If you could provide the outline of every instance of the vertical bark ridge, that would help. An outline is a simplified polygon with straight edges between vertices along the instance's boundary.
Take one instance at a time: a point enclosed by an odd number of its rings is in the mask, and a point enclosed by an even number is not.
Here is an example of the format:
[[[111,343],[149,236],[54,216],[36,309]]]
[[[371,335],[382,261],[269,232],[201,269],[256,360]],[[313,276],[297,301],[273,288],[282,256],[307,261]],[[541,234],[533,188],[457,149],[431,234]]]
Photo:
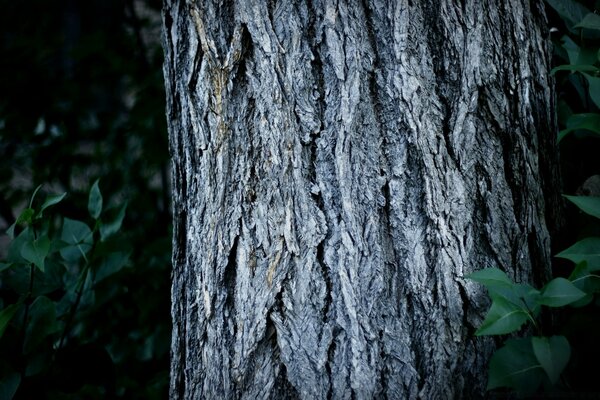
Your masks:
[[[546,79],[549,58],[541,30],[543,15],[524,4],[507,0],[489,4],[475,1],[453,2],[358,0],[237,1],[221,7],[219,2],[189,2],[189,7],[165,2],[165,69],[174,171],[175,240],[173,290],[172,398],[357,398],[466,398],[483,394],[485,367],[492,343],[471,336],[487,305],[479,286],[464,281],[464,275],[482,267],[499,266],[518,279],[529,279],[534,266],[542,277],[549,258],[543,193],[538,181],[552,182],[551,159],[537,160],[550,143],[545,135],[552,129],[551,96]]]

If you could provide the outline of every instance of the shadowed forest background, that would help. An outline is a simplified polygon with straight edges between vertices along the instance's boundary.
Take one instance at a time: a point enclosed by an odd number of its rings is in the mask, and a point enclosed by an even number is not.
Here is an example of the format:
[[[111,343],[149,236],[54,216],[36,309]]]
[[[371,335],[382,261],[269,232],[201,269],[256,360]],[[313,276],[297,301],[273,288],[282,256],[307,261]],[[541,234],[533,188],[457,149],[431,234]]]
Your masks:
[[[3,1],[0,15],[0,201],[0,259],[7,257],[9,238],[3,234],[17,219],[38,185],[43,185],[38,195],[40,202],[46,195],[68,193],[66,199],[55,206],[54,213],[75,220],[88,220],[88,195],[94,181],[100,178],[100,186],[107,208],[127,203],[127,210],[119,238],[121,249],[129,257],[92,286],[78,308],[60,352],[53,353],[52,342],[61,331],[49,329],[40,340],[40,349],[24,355],[16,344],[22,333],[17,326],[9,327],[0,341],[0,399],[15,383],[6,378],[16,373],[23,374],[15,398],[97,398],[166,399],[169,378],[171,233],[169,161],[162,68],[160,0],[86,1],[67,0],[59,1],[33,0],[28,2]],[[566,138],[561,144],[561,164],[564,194],[588,190],[590,195],[600,196],[600,184],[584,184],[600,172],[598,138],[583,133]],[[571,245],[576,238],[598,233],[598,226],[583,217],[575,207],[568,206],[552,244],[553,255]],[[596,313],[577,316],[579,325],[573,324],[573,342],[580,346],[575,355],[587,352],[595,361],[599,355],[592,332],[600,332],[600,324]],[[596,107],[581,100],[576,78],[558,75],[559,110],[564,115]],[[15,288],[27,287],[30,276],[7,270],[0,270],[0,310],[20,297]],[[570,381],[587,390],[593,389],[593,372],[576,366]],[[548,7],[550,26],[558,29],[551,37],[557,44],[567,29],[560,16]],[[67,291],[60,285],[49,281],[43,294],[57,305]],[[564,260],[553,265],[555,276],[567,276],[572,266]],[[556,53],[556,65],[566,63],[564,50]],[[557,315],[556,322],[564,322],[573,315]],[[587,42],[597,46],[599,38],[591,38]]]
[[[56,206],[55,212],[68,218],[86,221],[88,193],[93,182],[99,177],[105,205],[128,203],[121,241],[129,246],[129,262],[92,287],[93,294],[78,307],[74,324],[62,356],[49,368],[42,368],[21,382],[17,398],[42,398],[49,393],[80,398],[103,398],[111,392],[118,398],[166,398],[170,336],[169,303],[171,241],[170,231],[169,170],[162,70],[160,0],[136,1],[44,1],[25,2],[3,1],[0,14],[0,228],[2,235],[0,258],[6,257],[8,237],[3,233],[17,218],[38,185],[44,184],[38,196],[68,192],[66,199]],[[0,342],[0,378],[24,362],[11,340],[10,328]],[[6,272],[0,279],[0,300],[5,306],[16,301],[15,280],[28,277],[9,277]],[[45,294],[53,302],[63,295],[61,287]]]

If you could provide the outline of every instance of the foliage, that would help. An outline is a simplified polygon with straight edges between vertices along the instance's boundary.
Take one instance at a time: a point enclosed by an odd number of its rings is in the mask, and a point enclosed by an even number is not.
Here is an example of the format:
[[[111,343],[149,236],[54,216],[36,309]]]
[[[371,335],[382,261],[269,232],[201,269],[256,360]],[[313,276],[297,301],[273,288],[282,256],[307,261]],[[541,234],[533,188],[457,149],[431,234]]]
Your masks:
[[[576,266],[564,277],[555,277],[538,290],[529,285],[512,282],[506,274],[497,268],[489,268],[472,273],[468,278],[484,285],[488,290],[492,303],[485,319],[475,335],[505,335],[521,331],[524,324],[530,322],[538,335],[508,339],[492,356],[489,367],[488,390],[499,388],[511,388],[521,395],[532,395],[542,386],[548,391],[573,391],[593,389],[594,382],[584,382],[580,377],[586,374],[584,365],[597,359],[587,356],[589,339],[580,342],[582,333],[593,339],[600,331],[597,316],[600,303],[597,295],[600,291],[600,236],[587,220],[600,218],[600,194],[595,192],[587,193],[580,189],[578,195],[563,196],[587,216],[585,229],[580,228],[580,240],[555,256],[573,262]],[[572,0],[546,0],[564,22],[564,36],[554,42],[556,57],[569,63],[554,68],[551,74],[564,77],[556,82],[560,96],[558,114],[561,127],[557,141],[564,145],[571,136],[583,143],[575,144],[576,149],[592,140],[597,149],[600,128],[600,17],[582,3]],[[561,324],[562,335],[544,336],[539,320],[542,305],[562,311],[555,316],[567,323]],[[563,169],[563,177],[568,181],[578,179],[568,167]],[[589,167],[580,168],[579,173],[592,175],[600,172]],[[567,147],[563,159],[567,159],[571,148]],[[582,321],[593,322],[585,326],[581,325]],[[597,152],[593,156],[597,164]],[[579,158],[583,152],[576,152]]]
[[[89,193],[88,207],[91,224],[52,213],[54,207],[65,199],[66,194],[50,196],[40,205],[33,204],[39,189],[35,191],[28,205],[8,231],[11,240],[6,261],[0,264],[4,303],[0,316],[0,347],[4,356],[0,363],[0,370],[3,377],[1,399],[11,399],[17,392],[21,398],[35,398],[79,393],[85,383],[97,387],[95,394],[115,397],[115,378],[110,355],[106,350],[86,337],[86,326],[95,323],[89,317],[103,304],[97,300],[106,296],[107,287],[101,281],[108,280],[129,265],[131,250],[119,231],[123,222],[125,206],[119,207],[119,212],[111,213],[103,208],[103,199],[97,180]],[[93,363],[107,367],[103,374],[90,371],[81,374],[82,380],[73,382],[69,371],[80,367],[84,372]]]
[[[551,280],[540,291],[526,284],[516,284],[503,272],[495,267],[474,272],[466,277],[487,286],[492,302],[490,309],[480,328],[476,331],[476,335],[502,335],[519,331],[525,322],[529,321],[538,329],[537,320],[542,306],[555,307],[563,307],[569,305],[581,304],[581,300],[600,291],[600,286],[588,286],[583,282],[587,279],[600,279],[600,275],[592,273],[600,268],[600,264],[595,269],[585,268],[567,279],[559,277]],[[503,387],[510,387],[522,394],[533,394],[543,382],[547,388],[556,384],[569,359],[571,350],[568,340],[563,336],[546,337],[542,336],[508,340],[491,358],[488,382],[488,389]],[[587,262],[583,261],[580,265],[587,266]]]
[[[94,243],[79,243],[84,252],[90,245],[104,247],[121,236],[120,246],[127,244],[130,251],[127,267],[111,273],[120,263],[119,255],[109,253],[95,278],[93,306],[78,314],[73,334],[61,352],[61,371],[55,372],[76,385],[83,384],[88,362],[82,363],[85,358],[102,361],[101,366],[115,375],[115,397],[132,399],[165,398],[168,384],[168,352],[170,341],[169,299],[170,247],[169,172],[160,40],[160,0],[93,0],[82,2],[46,0],[33,0],[29,2],[7,2],[0,13],[2,62],[0,66],[0,152],[5,156],[0,158],[0,231],[4,231],[23,215],[17,225],[21,227],[31,211],[22,214],[35,187],[42,181],[51,192],[70,194],[38,215],[45,221],[47,212],[61,223],[57,228],[58,240],[75,242],[70,236],[61,237],[64,224],[79,239],[86,229],[75,221],[87,223],[102,208],[104,224],[87,226],[96,236]],[[56,266],[48,259],[78,258],[78,249],[72,246],[56,253],[52,245],[42,263],[47,241],[41,237],[28,245],[28,263],[44,266],[44,272],[35,266],[35,277],[54,273]],[[0,271],[0,309],[18,302],[5,271]],[[112,195],[89,210],[89,184],[98,177],[102,177],[102,190]],[[20,376],[0,371],[0,394],[12,387]],[[9,257],[7,236],[0,235],[0,259]],[[94,398],[98,391],[86,384],[80,398]],[[0,318],[20,318],[12,306]],[[124,234],[115,233],[116,223],[121,217]],[[13,335],[7,326],[3,342]],[[26,279],[28,275],[21,271],[20,279]],[[127,212],[120,206],[128,202]],[[32,398],[18,392],[17,397]],[[16,240],[22,232],[17,228]],[[34,207],[39,213],[41,204]]]

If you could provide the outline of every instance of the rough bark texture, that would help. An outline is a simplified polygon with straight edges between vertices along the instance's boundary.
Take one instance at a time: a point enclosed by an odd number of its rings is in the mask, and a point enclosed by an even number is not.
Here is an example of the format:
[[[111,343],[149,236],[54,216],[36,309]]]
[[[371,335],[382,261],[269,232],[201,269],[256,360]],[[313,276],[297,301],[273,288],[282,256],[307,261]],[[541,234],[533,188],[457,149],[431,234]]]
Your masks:
[[[492,341],[472,336],[489,303],[481,287],[464,279],[465,274],[491,265],[501,267],[517,280],[540,279],[549,264],[549,237],[544,215],[550,206],[543,193],[552,181],[554,122],[548,78],[549,48],[542,5],[537,1],[364,0],[202,1],[165,0],[165,74],[174,183],[173,332],[170,394],[173,399],[413,399],[468,398],[482,396]]]

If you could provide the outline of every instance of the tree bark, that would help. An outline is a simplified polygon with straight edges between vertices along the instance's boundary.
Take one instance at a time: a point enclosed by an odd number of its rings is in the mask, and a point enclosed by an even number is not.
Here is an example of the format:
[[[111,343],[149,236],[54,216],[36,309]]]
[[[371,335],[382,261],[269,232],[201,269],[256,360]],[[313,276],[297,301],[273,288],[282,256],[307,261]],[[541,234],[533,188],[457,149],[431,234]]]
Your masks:
[[[174,187],[174,239],[172,301],[173,334],[170,396],[174,399],[402,399],[479,398],[485,390],[487,364],[494,341],[473,336],[489,304],[483,288],[464,279],[469,272],[494,265],[519,281],[539,281],[546,276],[550,263],[547,215],[556,208],[553,96],[548,79],[550,53],[543,7],[538,1],[320,0],[285,0],[189,1],[165,0],[164,15],[165,80]]]

